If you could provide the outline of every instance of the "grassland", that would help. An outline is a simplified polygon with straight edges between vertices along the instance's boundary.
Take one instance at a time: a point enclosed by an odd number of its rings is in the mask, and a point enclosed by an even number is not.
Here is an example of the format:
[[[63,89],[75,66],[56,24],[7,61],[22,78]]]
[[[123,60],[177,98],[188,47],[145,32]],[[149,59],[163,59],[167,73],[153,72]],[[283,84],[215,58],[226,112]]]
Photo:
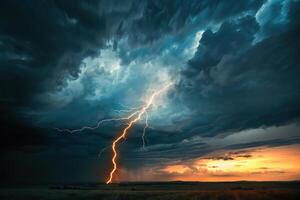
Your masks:
[[[58,199],[67,200],[119,200],[150,200],[154,199],[165,200],[203,200],[213,200],[217,199],[224,200],[246,200],[250,199],[261,200],[270,200],[274,199],[283,200],[287,200],[300,199],[300,182],[229,182],[225,183],[189,182],[171,182],[166,183],[126,183],[109,185],[99,184],[77,184],[41,186],[13,187],[0,188],[0,199],[7,200],[60,200]]]

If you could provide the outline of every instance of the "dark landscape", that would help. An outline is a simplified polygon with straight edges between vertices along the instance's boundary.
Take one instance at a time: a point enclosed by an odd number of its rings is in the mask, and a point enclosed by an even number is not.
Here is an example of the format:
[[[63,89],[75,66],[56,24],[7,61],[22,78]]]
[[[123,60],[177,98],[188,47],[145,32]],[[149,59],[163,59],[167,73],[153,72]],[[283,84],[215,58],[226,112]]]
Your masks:
[[[123,183],[107,185],[105,184],[80,184],[40,186],[35,186],[2,188],[0,191],[0,199],[7,200],[30,200],[45,199],[49,200],[64,199],[76,200],[83,199],[87,200],[92,199],[118,200],[124,199],[128,200],[149,199],[172,200],[187,199],[187,200],[208,199],[214,200],[215,199],[225,200],[246,199],[267,200],[276,199],[286,200],[291,199],[299,199],[300,195],[300,181],[282,182],[247,182],[242,181],[240,182],[160,182],[138,183]]]

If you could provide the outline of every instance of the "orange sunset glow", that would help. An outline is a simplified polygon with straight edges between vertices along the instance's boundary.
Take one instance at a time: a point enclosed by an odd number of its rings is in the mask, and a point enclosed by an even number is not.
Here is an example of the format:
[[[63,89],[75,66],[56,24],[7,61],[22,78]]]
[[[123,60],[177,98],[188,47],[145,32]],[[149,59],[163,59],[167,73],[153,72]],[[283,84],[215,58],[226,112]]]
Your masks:
[[[234,151],[222,152],[217,152],[190,162],[187,164],[182,163],[174,165],[169,165],[162,169],[162,172],[171,175],[172,180],[193,181],[231,181],[246,180],[261,181],[296,180],[300,178],[300,145],[288,145],[290,146],[272,147],[265,147]]]

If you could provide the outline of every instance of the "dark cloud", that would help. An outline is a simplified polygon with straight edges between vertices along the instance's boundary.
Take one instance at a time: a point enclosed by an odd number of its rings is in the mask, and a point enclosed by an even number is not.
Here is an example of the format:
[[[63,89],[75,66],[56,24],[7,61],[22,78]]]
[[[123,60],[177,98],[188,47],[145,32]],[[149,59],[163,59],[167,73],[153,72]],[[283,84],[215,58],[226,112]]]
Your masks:
[[[183,72],[183,79],[180,89],[183,93],[184,98],[191,108],[198,110],[197,114],[200,119],[209,119],[214,126],[200,126],[204,122],[198,121],[194,123],[199,125],[197,132],[203,132],[211,136],[223,132],[235,130],[236,131],[264,126],[281,125],[299,118],[300,99],[299,92],[299,82],[296,74],[299,74],[299,60],[296,55],[300,47],[300,42],[297,37],[299,33],[299,29],[297,28],[280,35],[271,37],[259,43],[252,45],[254,35],[258,29],[254,19],[246,17],[246,19],[239,19],[248,23],[225,22],[220,28],[218,32],[214,33],[208,30],[204,33],[197,51],[194,58],[190,61],[187,68]]]
[[[194,27],[206,21],[221,21],[225,18],[237,15],[243,12],[256,11],[262,5],[263,1],[254,1],[234,2],[235,6],[230,6],[226,3],[215,1],[196,1],[188,2],[166,1],[131,1],[127,2],[119,1],[91,1],[87,2],[77,1],[45,1],[35,2],[1,1],[0,37],[1,41],[0,46],[1,51],[0,64],[1,105],[6,108],[6,111],[12,113],[47,106],[36,97],[42,93],[64,87],[65,80],[78,78],[79,66],[84,58],[95,55],[102,49],[107,47],[107,42],[115,39],[115,46],[120,38],[128,38],[130,46],[134,46],[150,44],[164,37],[168,34],[174,34],[184,30],[188,27]],[[16,121],[23,121],[20,117],[16,116]]]
[[[300,21],[298,20],[300,20],[300,16],[299,12],[300,8],[300,4],[299,1],[291,1],[289,5],[289,8],[287,12],[290,27],[292,29],[299,26]]]
[[[229,145],[225,148],[230,149],[239,149],[255,147],[264,146],[276,147],[281,146],[289,145],[294,144],[298,144],[300,141],[300,139],[298,138],[288,138],[284,139],[277,139],[261,141],[253,142],[243,143],[231,145]]]
[[[262,6],[265,1],[264,0],[250,1],[243,1],[237,2],[233,0],[227,1],[220,1],[216,0],[210,1],[200,1],[196,0],[188,1],[175,1],[169,0],[167,1],[143,1],[145,4],[141,17],[130,20],[125,20],[122,22],[119,30],[122,34],[127,35],[129,44],[132,49],[129,52],[127,48],[121,52],[121,57],[125,64],[126,64],[140,57],[148,56],[152,54],[156,56],[161,54],[166,45],[169,46],[173,44],[171,43],[162,40],[173,36],[176,38],[174,42],[180,42],[186,36],[185,34],[189,32],[201,29],[221,23],[227,19],[230,19],[240,15],[255,13]],[[143,49],[137,49],[137,47],[146,47]],[[184,51],[184,48],[179,50]]]
[[[125,30],[123,32],[129,33],[129,37],[130,43],[146,44],[151,43],[159,39],[164,37],[168,34],[173,34],[184,30],[184,28],[190,26],[194,27],[202,22],[201,27],[204,23],[215,22],[220,22],[227,18],[235,16],[244,12],[254,12],[258,10],[264,1],[243,1],[239,2],[233,1],[221,2],[216,0],[210,1],[200,1],[194,0],[186,2],[180,1],[173,1],[147,1],[142,14],[142,17],[127,24],[122,24]]]
[[[0,112],[5,114],[0,115],[1,138],[0,147],[0,154],[7,151],[18,150],[22,150],[23,147],[28,146],[37,146],[37,150],[40,150],[40,148],[46,147],[49,143],[48,139],[43,132],[47,131],[43,128],[33,127],[25,122],[23,122],[27,120],[20,121],[15,115],[18,113],[12,113],[4,108],[0,108]]]
[[[52,1],[31,2],[3,1],[1,8],[1,38],[2,36],[1,48],[6,56],[2,56],[1,63],[1,85],[4,85],[4,95],[13,98],[17,101],[24,102],[29,99],[31,95],[54,87],[69,75],[76,77],[78,72],[78,67],[82,59],[99,51],[99,48],[103,47],[110,34],[112,27],[107,25],[105,18],[101,18],[97,12],[97,3],[74,2],[62,3]],[[64,7],[68,7],[67,11]]]
[[[299,122],[300,106],[299,58],[298,53],[300,48],[299,33],[299,1],[230,0],[152,1],[123,1],[119,0],[107,1],[1,1],[0,12],[0,93],[1,149],[6,155],[10,151],[32,153],[51,156],[66,155],[80,160],[92,157],[109,144],[116,133],[120,131],[121,123],[110,123],[103,125],[100,129],[72,135],[55,131],[53,127],[77,128],[84,124],[93,126],[97,120],[119,115],[114,110],[125,108],[119,105],[125,97],[130,97],[126,102],[131,106],[141,103],[140,96],[150,83],[157,82],[156,75],[164,78],[166,70],[171,78],[179,82],[166,98],[172,102],[166,110],[162,107],[157,108],[161,112],[165,112],[160,119],[151,121],[155,126],[147,131],[147,147],[145,151],[141,150],[142,125],[138,125],[131,131],[134,132],[120,150],[124,156],[120,159],[125,167],[138,168],[143,165],[153,165],[164,162],[192,159],[222,149],[241,149],[265,145],[276,146],[299,143],[298,138],[292,138],[288,133],[285,139],[279,138],[269,138],[265,140],[237,141],[216,147],[213,142],[225,138],[230,134],[250,129],[274,127]],[[250,156],[242,152],[238,155],[229,154],[215,159],[232,159]],[[130,77],[116,86],[114,85],[115,77]]]
[[[77,1],[46,1],[36,2],[2,1],[1,6],[1,65],[1,71],[2,98],[11,98],[22,103],[30,99],[32,94],[51,89],[56,86],[69,76],[76,78],[79,71],[78,67],[84,57],[96,54],[100,49],[105,47],[107,41],[114,38],[123,37],[128,37],[130,42],[138,45],[151,43],[171,33],[179,31],[191,23],[191,19],[204,12],[206,17],[212,15],[214,20],[218,20],[250,10],[257,10],[263,2],[259,1],[249,1],[241,2],[232,7],[224,3],[205,1],[182,2],[172,1],[130,1],[125,3],[121,1],[91,1],[87,2]]]
[[[213,156],[207,157],[206,158],[206,159],[219,160],[234,160],[238,158],[249,158],[253,156],[248,152],[244,150],[244,151],[229,152],[224,155]]]
[[[254,38],[254,34],[258,31],[259,27],[254,17],[247,16],[237,20],[224,22],[216,33],[213,33],[210,29],[204,32],[196,53],[193,59],[189,61],[189,68],[183,72],[190,80],[191,76],[195,76],[199,75],[199,72],[208,73],[207,70],[214,66],[218,64],[225,55],[233,55],[239,53],[249,46]]]
[[[85,3],[75,2],[70,3],[71,9],[76,9],[73,7],[83,7],[81,14],[97,21],[88,26],[83,19],[76,19],[69,16],[67,12],[61,9],[55,1],[42,1],[36,2],[22,1],[2,1],[0,10],[1,14],[0,25],[0,47],[1,51],[0,62],[0,79],[1,91],[0,95],[1,107],[5,107],[6,112],[1,112],[1,117],[6,119],[3,123],[3,133],[10,142],[6,142],[7,145],[30,144],[40,142],[41,133],[36,137],[37,128],[30,126],[30,120],[26,119],[22,114],[25,109],[33,109],[39,106],[40,102],[34,101],[34,95],[53,89],[60,85],[66,76],[71,76],[76,77],[78,72],[78,66],[83,58],[98,51],[98,48],[103,46],[105,42],[105,38],[109,32],[104,25],[104,21],[98,20],[97,15],[92,16],[93,5],[78,5]],[[7,115],[15,115],[8,120]],[[38,133],[46,131],[38,129]]]

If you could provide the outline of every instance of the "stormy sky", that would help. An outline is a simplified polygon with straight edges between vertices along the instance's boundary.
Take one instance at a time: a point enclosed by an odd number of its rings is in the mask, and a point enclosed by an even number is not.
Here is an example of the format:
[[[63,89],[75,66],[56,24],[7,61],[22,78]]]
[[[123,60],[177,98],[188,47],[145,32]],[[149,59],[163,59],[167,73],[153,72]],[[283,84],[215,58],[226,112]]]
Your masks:
[[[173,83],[172,88],[159,98],[149,112],[149,127],[146,132],[146,147],[142,148],[142,136],[145,118],[138,122],[130,132],[127,139],[120,146],[120,169],[117,179],[122,180],[176,180],[176,175],[195,172],[199,180],[208,174],[196,170],[195,164],[197,159],[226,160],[255,157],[255,151],[266,155],[266,149],[282,152],[300,152],[300,82],[299,78],[300,70],[300,14],[300,1],[296,0],[198,0],[178,1],[174,0],[152,1],[73,1],[26,1],[0,1],[0,75],[1,171],[2,183],[39,183],[105,181],[111,165],[110,160],[111,153],[108,147],[125,125],[122,121],[105,123],[95,130],[86,130],[74,133],[60,132],[56,128],[76,129],[85,126],[95,126],[99,120],[126,116],[135,109],[143,105],[151,92],[169,82]],[[260,169],[265,173],[284,174],[288,171]],[[300,179],[300,168],[297,173],[286,179]],[[212,174],[221,178],[231,174]]]

